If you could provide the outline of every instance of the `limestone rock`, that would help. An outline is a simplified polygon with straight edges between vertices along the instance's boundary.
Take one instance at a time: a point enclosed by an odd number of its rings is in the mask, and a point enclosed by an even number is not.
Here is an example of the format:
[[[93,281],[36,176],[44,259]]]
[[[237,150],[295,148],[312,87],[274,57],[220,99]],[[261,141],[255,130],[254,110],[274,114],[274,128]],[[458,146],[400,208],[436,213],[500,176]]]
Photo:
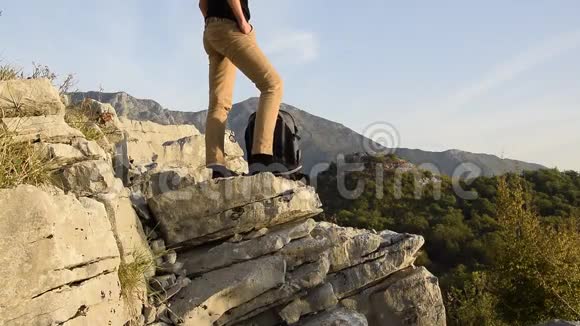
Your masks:
[[[32,186],[21,186],[11,190],[0,190],[0,252],[0,275],[10,275],[9,281],[0,286],[0,324],[19,325],[46,325],[51,324],[78,325],[82,319],[87,324],[122,324],[127,321],[127,315],[119,298],[120,288],[116,271],[120,261],[119,252],[103,205],[86,197],[79,201],[74,196],[66,195],[53,196]]]
[[[186,137],[200,135],[201,133],[192,125],[163,125],[148,121],[139,121],[127,119],[123,117],[120,121],[123,130],[129,134],[131,139],[136,139],[147,142],[160,142],[173,141]]]
[[[40,143],[35,145],[42,156],[48,161],[49,161],[57,167],[63,165],[79,162],[85,159],[84,154],[79,150],[70,145],[66,144],[54,144]]]
[[[430,273],[423,267],[409,268],[394,274],[375,286],[371,287],[352,297],[344,299],[340,302],[347,307],[365,314],[372,325],[385,325],[402,326],[406,325],[431,326],[446,325],[445,309],[437,278]]]
[[[169,192],[182,189],[205,181],[211,180],[211,171],[205,167],[197,169],[183,167],[181,168],[163,168],[158,172],[148,173],[147,171],[145,176],[141,175],[134,177],[131,181],[133,185],[132,187],[143,193],[148,198],[150,198]]]
[[[267,172],[250,177],[240,177],[202,183],[180,190],[166,193],[153,198],[149,202],[152,211],[156,217],[168,244],[173,245],[181,244],[186,242],[193,245],[224,238],[239,233],[243,233],[266,227],[309,218],[319,214],[321,203],[313,188],[308,187],[301,183],[275,177]]]
[[[383,279],[399,270],[409,267],[415,260],[418,252],[424,243],[424,239],[420,236],[412,235],[406,235],[401,240],[382,249],[380,252],[382,256],[375,259],[337,272],[329,276],[329,281],[333,286],[335,292],[338,298],[343,298],[349,296],[354,292],[376,281]]]
[[[304,187],[304,185],[296,182],[281,178],[277,178],[273,175],[269,173],[262,173],[249,177],[243,177],[224,179],[218,181],[208,182],[193,185],[189,187],[153,198],[150,204],[160,207],[164,207],[167,205],[177,205],[176,214],[185,217],[186,214],[191,215],[210,215],[221,212],[253,202],[273,198],[299,187]]]
[[[292,242],[280,250],[280,255],[284,257],[287,263],[288,270],[292,270],[297,266],[316,261],[320,259],[321,255],[329,250],[333,244],[330,239],[318,236],[315,238],[311,235]]]
[[[7,81],[0,81],[0,112],[4,113],[3,117],[18,117],[52,115],[64,116],[65,107],[61,100],[57,89],[51,83],[48,79],[16,79]]]
[[[337,309],[328,311],[315,315],[300,322],[298,325],[303,326],[368,326],[368,323],[364,315],[359,313],[342,308]]]
[[[362,230],[351,228],[345,228],[326,222],[320,222],[313,233],[313,237],[321,237],[328,240],[332,245],[330,252],[331,260],[332,264],[331,268],[331,272],[335,272],[359,263],[361,258],[377,250],[384,240],[380,235],[372,233],[366,230]]]
[[[241,321],[249,319],[273,307],[280,305],[284,305],[295,298],[306,294],[306,290],[313,288],[323,283],[329,270],[329,265],[328,256],[322,255],[319,261],[299,267],[295,271],[286,274],[285,282],[280,287],[272,289],[241,305],[229,311],[215,322],[213,326],[234,325]]]
[[[279,230],[273,230],[261,237],[254,239],[237,243],[225,242],[213,248],[203,248],[195,249],[180,255],[180,261],[183,261],[185,268],[189,274],[197,274],[202,273],[244,261],[257,258],[277,251],[295,239],[304,237],[310,234],[316,223],[311,219],[304,222],[292,223],[289,225],[282,225]]]
[[[70,143],[73,138],[84,138],[84,135],[78,130],[71,127],[65,122],[63,117],[59,115],[50,115],[48,116],[35,116],[19,118],[2,118],[0,126],[16,134],[15,141],[23,142],[30,141],[39,142],[37,141],[60,143]]]
[[[104,160],[108,158],[107,154],[101,146],[95,141],[89,141],[85,139],[81,138],[77,138],[72,140],[71,145],[74,148],[80,151],[87,159],[92,160],[97,160],[99,159]]]
[[[180,318],[182,325],[201,326],[210,326],[227,311],[240,305],[258,296],[268,290],[276,287],[284,283],[285,273],[285,261],[278,257],[267,257],[253,261],[235,265],[230,267],[205,274],[199,278],[195,279],[172,300],[171,310]]]
[[[211,179],[211,175],[206,168],[205,147],[205,136],[200,134],[196,128],[190,125],[159,125],[152,122],[134,121],[121,118],[120,128],[126,137],[116,145],[116,162],[121,162],[125,169],[138,170],[142,167],[152,167],[150,174],[166,171],[178,171],[179,179],[151,180],[156,195],[171,190],[181,189],[177,187],[181,181],[191,179],[195,182],[201,182]],[[246,173],[248,169],[247,162],[243,159],[244,153],[238,144],[233,142],[227,134],[225,138],[226,166],[232,170],[241,173]],[[122,171],[119,166],[115,171]],[[145,195],[148,191],[142,190]],[[123,179],[128,186],[128,181]],[[157,183],[156,181],[166,181]]]
[[[114,193],[100,194],[96,196],[96,200],[104,204],[107,211],[109,220],[112,227],[121,256],[128,263],[132,263],[134,255],[144,258],[153,259],[153,255],[150,249],[141,223],[136,213],[133,209],[128,193],[125,189],[122,193]],[[154,271],[150,271],[152,274]]]
[[[160,125],[152,122],[128,120],[121,117],[120,128],[127,136],[127,158],[136,165],[145,165],[153,162],[157,163],[159,169],[176,168],[183,167],[197,169],[205,167],[205,138],[193,125]],[[230,169],[240,172],[247,172],[247,164],[243,159],[244,154],[242,149],[226,135],[225,140],[225,149],[227,165]]]
[[[580,322],[574,322],[559,320],[554,320],[537,326],[580,326]]]
[[[86,161],[74,164],[65,168],[63,172],[59,176],[65,191],[74,193],[80,196],[88,196],[110,192],[117,192],[122,191],[123,187],[121,181],[114,176],[112,168],[108,162],[100,160]]]
[[[36,144],[42,154],[48,160],[57,167],[86,160],[107,160],[107,155],[103,149],[94,141],[89,141],[83,138],[77,138],[72,140],[71,144],[57,143],[42,143]]]
[[[321,311],[337,305],[338,301],[335,295],[331,284],[325,284],[310,292],[307,296],[297,299],[282,309],[280,313],[281,318],[289,324],[293,324],[298,322],[301,316]]]

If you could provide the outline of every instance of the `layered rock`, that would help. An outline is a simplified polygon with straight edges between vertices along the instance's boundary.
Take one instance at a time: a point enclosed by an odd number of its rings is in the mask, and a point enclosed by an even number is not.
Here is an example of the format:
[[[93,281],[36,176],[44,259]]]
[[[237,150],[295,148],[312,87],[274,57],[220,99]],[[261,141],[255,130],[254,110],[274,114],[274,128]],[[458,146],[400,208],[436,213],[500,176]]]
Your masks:
[[[54,169],[56,185],[62,189],[26,186],[0,191],[0,274],[10,276],[0,291],[0,325],[216,325],[445,325],[445,314],[436,278],[423,268],[414,268],[413,262],[424,241],[421,236],[347,228],[311,219],[321,212],[321,203],[314,189],[302,183],[275,177],[271,174],[212,180],[204,166],[204,136],[191,126],[166,126],[118,119],[112,107],[87,99],[78,108],[105,135],[96,141],[86,140],[82,133],[66,124],[57,92],[45,81],[0,82],[0,96],[18,94],[23,107],[14,106],[14,100],[0,102],[0,108],[10,113],[1,120],[3,127],[12,130],[19,141],[34,141],[37,149]],[[246,171],[247,165],[237,144],[227,141],[228,166],[238,171]]]
[[[366,315],[370,323],[374,325],[445,325],[445,309],[442,301],[442,297],[437,278],[423,267],[416,268],[411,267],[397,273],[381,282],[368,288],[357,294],[342,300],[341,305],[360,312]]]
[[[254,176],[229,179],[222,182],[208,182],[202,183],[176,191],[166,193],[150,199],[149,204],[159,223],[160,229],[170,245],[177,245],[185,243],[192,245],[225,238],[233,235],[310,217],[319,214],[321,204],[313,189],[284,179],[276,178],[271,174],[261,174]]]
[[[302,183],[274,177],[270,174],[260,174],[252,177],[231,178],[201,183],[159,195],[149,200],[149,206],[160,226],[161,233],[168,244],[178,248],[178,261],[193,281],[169,301],[174,323],[182,325],[277,325],[281,324],[324,325],[445,325],[445,314],[436,278],[423,269],[413,269],[413,263],[424,242],[423,237],[386,231],[378,233],[372,231],[347,228],[324,222],[317,223],[310,218],[320,213],[320,202],[314,190]]]

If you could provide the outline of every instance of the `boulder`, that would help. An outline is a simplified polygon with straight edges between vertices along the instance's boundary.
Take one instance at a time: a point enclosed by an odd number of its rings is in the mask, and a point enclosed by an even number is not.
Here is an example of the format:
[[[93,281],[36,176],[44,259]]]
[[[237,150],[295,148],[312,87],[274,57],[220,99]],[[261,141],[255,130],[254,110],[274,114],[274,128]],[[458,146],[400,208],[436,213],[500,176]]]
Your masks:
[[[411,267],[393,274],[382,282],[365,290],[355,296],[341,300],[341,304],[349,308],[360,312],[366,315],[368,320],[372,325],[397,326],[411,325],[424,326],[431,326],[446,325],[445,309],[437,278],[423,267],[415,268]]]
[[[63,165],[70,164],[78,162],[85,160],[84,154],[78,149],[70,145],[66,144],[57,144],[43,143],[35,144],[39,152],[46,161],[50,161],[55,167],[59,167]]]
[[[136,121],[121,118],[119,128],[125,135],[123,139],[117,143],[115,156],[119,166],[115,170],[119,172],[118,176],[126,174],[128,169],[137,170],[146,167],[151,170],[149,174],[175,170],[183,178],[192,179],[196,182],[208,181],[212,176],[206,168],[205,138],[193,125],[160,125],[152,122]],[[244,155],[243,151],[238,144],[231,140],[234,138],[226,134],[225,137],[226,167],[241,174],[248,172],[247,162],[243,159]],[[160,183],[160,190],[157,194],[164,192],[168,189],[177,189],[173,181],[172,185]],[[130,180],[123,179],[128,186]],[[155,180],[152,178],[153,188],[155,188]]]
[[[326,311],[322,313],[314,315],[314,316],[307,318],[296,325],[305,326],[368,326],[368,323],[364,315],[347,309],[341,308],[337,308],[337,309]]]
[[[120,256],[106,211],[103,205],[91,199],[85,198],[78,199],[70,195],[51,195],[33,186],[22,186],[9,190],[0,190],[0,251],[0,274],[11,277],[0,288],[0,324],[15,325],[75,325],[82,324],[101,325],[105,324],[122,325],[129,319],[120,296],[119,280],[116,272],[120,262]]]
[[[20,142],[30,141],[35,142],[70,143],[73,138],[84,138],[84,135],[78,130],[71,127],[64,121],[64,117],[59,115],[50,115],[48,116],[33,116],[27,117],[5,118],[0,119],[0,126],[16,134],[13,140]]]
[[[210,326],[227,311],[240,305],[258,296],[263,293],[284,283],[286,271],[284,260],[279,257],[265,257],[257,260],[231,266],[227,268],[208,273],[194,280],[179,293],[171,302],[171,310],[175,315],[174,322],[194,326]]]
[[[108,156],[102,147],[95,141],[91,141],[81,138],[76,138],[72,140],[71,145],[74,148],[78,150],[84,155],[86,159],[91,160],[104,160],[108,159]]]
[[[58,90],[54,87],[48,79],[15,79],[7,81],[0,81],[0,112],[3,112],[3,117],[9,118],[12,117],[21,117],[42,116],[51,115],[64,116],[65,109],[64,105],[61,101]]]
[[[114,176],[111,165],[107,161],[99,160],[80,162],[64,168],[62,172],[58,177],[62,184],[64,190],[80,196],[89,196],[106,193],[116,193],[122,191],[123,187],[122,182]]]
[[[313,188],[308,187],[301,183],[275,177],[265,173],[249,177],[232,178],[202,183],[176,191],[166,193],[153,198],[149,202],[152,211],[156,217],[167,243],[174,246],[179,244],[198,245],[213,240],[222,239],[237,234],[248,232],[262,228],[305,219],[319,214],[321,203]]]

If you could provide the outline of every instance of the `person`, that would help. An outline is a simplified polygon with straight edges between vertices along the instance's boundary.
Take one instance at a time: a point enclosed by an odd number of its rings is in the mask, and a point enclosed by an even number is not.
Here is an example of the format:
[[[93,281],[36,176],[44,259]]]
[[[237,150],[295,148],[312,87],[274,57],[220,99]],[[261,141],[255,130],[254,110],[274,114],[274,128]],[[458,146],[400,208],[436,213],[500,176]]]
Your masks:
[[[205,29],[203,37],[203,43],[209,59],[209,105],[206,126],[206,159],[207,167],[211,169],[213,179],[238,175],[226,167],[224,148],[224,140],[227,117],[232,107],[234,85],[236,76],[237,68],[253,82],[261,93],[257,113],[251,154],[248,152],[248,161],[251,175],[268,170],[268,167],[273,165],[273,140],[277,117],[283,94],[283,82],[280,76],[257,44],[254,27],[249,23],[251,16],[248,0],[200,0],[199,7],[205,19]]]

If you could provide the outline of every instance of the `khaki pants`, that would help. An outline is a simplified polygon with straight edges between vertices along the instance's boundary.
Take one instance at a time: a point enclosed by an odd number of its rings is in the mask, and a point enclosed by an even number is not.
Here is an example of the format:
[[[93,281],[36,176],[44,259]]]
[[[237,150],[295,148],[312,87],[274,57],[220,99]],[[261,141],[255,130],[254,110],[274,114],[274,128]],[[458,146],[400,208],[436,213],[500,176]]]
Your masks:
[[[236,22],[225,19],[210,18],[206,24],[204,35],[204,47],[209,57],[209,110],[206,125],[206,161],[208,165],[217,164],[225,165],[224,150],[224,142],[226,123],[228,114],[231,109],[237,67],[254,83],[261,93],[257,114],[252,152],[248,154],[272,154],[273,136],[278,113],[283,93],[283,83],[279,75],[259,47],[257,43],[254,29],[250,34],[246,35],[240,32]]]

